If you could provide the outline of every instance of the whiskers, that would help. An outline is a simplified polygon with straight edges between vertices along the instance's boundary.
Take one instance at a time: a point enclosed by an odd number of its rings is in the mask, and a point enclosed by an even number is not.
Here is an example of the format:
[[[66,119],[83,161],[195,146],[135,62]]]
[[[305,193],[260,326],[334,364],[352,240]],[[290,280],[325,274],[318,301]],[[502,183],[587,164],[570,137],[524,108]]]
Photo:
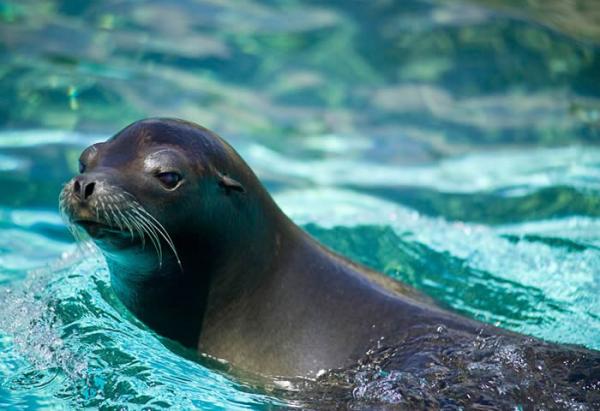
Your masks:
[[[113,209],[111,204],[109,207],[118,226],[128,230],[133,240],[136,232],[142,241],[142,245],[145,246],[145,239],[148,238],[151,242],[156,250],[159,261],[159,265],[162,266],[163,253],[161,239],[163,239],[173,253],[181,270],[183,270],[182,265],[173,241],[168,232],[160,222],[150,213],[129,193],[124,192],[108,196],[117,200],[119,204],[125,204],[125,207],[116,207]]]
[[[72,207],[69,202],[70,198],[69,199],[70,193],[64,187],[59,196],[59,211],[61,216],[69,231],[74,238],[76,242],[77,249],[84,255],[89,255],[96,256],[100,254],[98,248],[83,228],[80,227],[71,222],[68,215],[72,213]]]
[[[142,244],[142,248],[145,248],[147,240],[152,244],[157,255],[160,268],[163,263],[163,240],[173,254],[179,267],[183,271],[181,262],[173,241],[168,232],[160,222],[137,201],[134,196],[126,192],[119,192],[115,193],[101,193],[93,200],[96,217],[96,221],[130,234],[132,242],[137,236]],[[65,189],[61,193],[59,199],[59,207],[61,215],[78,244],[93,244],[85,230],[71,222],[68,216],[73,214],[69,190]]]

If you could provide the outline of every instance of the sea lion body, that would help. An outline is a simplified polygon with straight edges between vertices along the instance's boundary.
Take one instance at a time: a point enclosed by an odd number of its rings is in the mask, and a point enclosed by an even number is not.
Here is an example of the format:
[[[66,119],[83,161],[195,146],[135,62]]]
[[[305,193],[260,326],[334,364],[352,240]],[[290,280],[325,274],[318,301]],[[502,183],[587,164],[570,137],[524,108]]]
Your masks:
[[[504,332],[495,328],[441,309],[411,288],[352,262],[326,249],[293,223],[279,208],[247,165],[229,145],[211,131],[191,123],[173,119],[150,119],[134,123],[107,141],[88,148],[81,156],[82,173],[66,185],[61,195],[61,210],[73,226],[85,229],[105,255],[115,292],[128,309],[158,333],[250,372],[274,376],[313,376],[321,370],[343,367],[355,362],[380,341],[416,326],[443,326],[473,334]]]

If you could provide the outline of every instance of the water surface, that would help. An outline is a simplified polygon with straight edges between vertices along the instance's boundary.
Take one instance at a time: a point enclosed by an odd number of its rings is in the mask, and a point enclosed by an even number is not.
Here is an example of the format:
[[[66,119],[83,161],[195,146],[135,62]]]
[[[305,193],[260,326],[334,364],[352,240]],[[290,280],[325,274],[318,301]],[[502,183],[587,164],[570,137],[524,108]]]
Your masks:
[[[600,87],[600,56],[593,12],[560,11],[570,19],[559,19],[530,5],[515,9],[511,2],[342,2],[78,1],[0,1],[0,297],[0,408],[133,408],[268,409],[298,405],[287,397],[257,388],[251,379],[232,378],[225,365],[193,355],[152,333],[124,310],[112,293],[105,264],[94,251],[78,252],[58,215],[56,204],[61,185],[76,172],[78,155],[87,144],[106,138],[130,122],[146,116],[176,116],[199,122],[226,137],[259,175],[286,213],[322,242],[345,255],[410,284],[465,315],[546,340],[600,349]],[[373,391],[366,380],[359,394]]]

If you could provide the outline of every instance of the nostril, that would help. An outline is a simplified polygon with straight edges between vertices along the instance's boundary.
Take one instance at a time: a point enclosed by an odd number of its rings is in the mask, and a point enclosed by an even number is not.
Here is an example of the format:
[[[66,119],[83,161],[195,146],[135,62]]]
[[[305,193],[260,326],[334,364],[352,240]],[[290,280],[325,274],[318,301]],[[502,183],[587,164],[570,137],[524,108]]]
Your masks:
[[[81,201],[87,200],[94,192],[95,188],[95,182],[87,182],[87,179],[81,177],[77,177],[73,183],[73,191],[76,197]]]
[[[90,196],[91,196],[93,192],[95,187],[95,183],[94,182],[90,182],[92,183],[88,183],[85,187],[84,194],[84,199],[86,199]]]

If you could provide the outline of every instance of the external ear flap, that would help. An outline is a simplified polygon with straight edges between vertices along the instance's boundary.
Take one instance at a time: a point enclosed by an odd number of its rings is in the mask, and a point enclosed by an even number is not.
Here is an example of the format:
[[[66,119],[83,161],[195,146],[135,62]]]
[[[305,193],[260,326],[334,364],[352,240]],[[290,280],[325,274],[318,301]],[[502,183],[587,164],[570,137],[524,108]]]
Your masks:
[[[223,187],[228,195],[233,191],[236,191],[241,193],[245,193],[245,189],[241,183],[230,177],[224,174],[218,173],[218,180],[219,186]]]

